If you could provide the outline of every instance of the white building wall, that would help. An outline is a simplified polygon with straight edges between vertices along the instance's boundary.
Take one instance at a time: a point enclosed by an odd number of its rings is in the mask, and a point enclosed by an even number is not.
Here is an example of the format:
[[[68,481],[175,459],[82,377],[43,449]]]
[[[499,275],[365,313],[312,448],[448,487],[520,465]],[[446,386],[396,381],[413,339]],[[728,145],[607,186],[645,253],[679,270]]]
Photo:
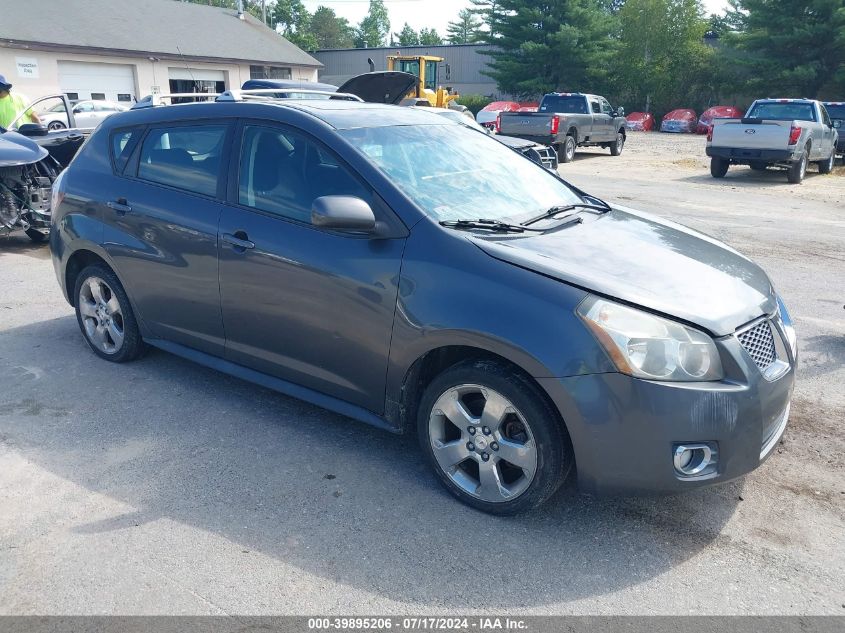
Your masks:
[[[168,67],[188,66],[193,69],[221,70],[225,73],[227,88],[237,88],[250,77],[250,64],[228,63],[214,63],[176,59],[162,59],[155,61],[140,56],[136,57],[99,54],[82,54],[26,49],[0,47],[0,71],[13,86],[13,90],[32,99],[60,92],[58,60],[97,63],[127,64],[134,66],[135,78],[135,97],[139,99],[151,93],[156,85],[160,92],[169,92]],[[276,65],[292,68],[292,78],[307,81],[317,81],[317,69],[281,63]]]

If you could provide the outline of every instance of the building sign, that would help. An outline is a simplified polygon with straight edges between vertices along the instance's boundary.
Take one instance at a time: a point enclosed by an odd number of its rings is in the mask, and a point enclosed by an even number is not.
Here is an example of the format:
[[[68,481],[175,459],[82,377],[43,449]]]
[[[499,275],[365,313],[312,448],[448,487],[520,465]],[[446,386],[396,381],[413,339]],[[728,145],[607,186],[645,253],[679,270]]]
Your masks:
[[[38,61],[36,58],[24,57],[17,57],[15,58],[17,69],[17,73],[19,77],[31,79],[39,79],[39,70]]]

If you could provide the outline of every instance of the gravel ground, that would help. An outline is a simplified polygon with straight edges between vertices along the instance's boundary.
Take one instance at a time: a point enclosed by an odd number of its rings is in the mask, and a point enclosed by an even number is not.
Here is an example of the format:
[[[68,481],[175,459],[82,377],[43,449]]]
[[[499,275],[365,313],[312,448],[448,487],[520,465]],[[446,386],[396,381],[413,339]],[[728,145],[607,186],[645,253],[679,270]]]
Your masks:
[[[507,612],[541,614],[845,614],[845,432],[845,174],[810,175],[802,186],[788,186],[783,173],[756,173],[738,167],[720,182],[709,177],[702,138],[633,133],[621,158],[598,150],[583,152],[560,172],[578,185],[606,199],[657,213],[717,236],[764,265],[791,308],[798,327],[801,358],[791,423],[777,453],[756,472],[738,482],[677,497],[606,499],[582,496],[570,485],[539,512],[512,519],[492,518],[459,505],[438,487],[410,439],[397,437],[156,351],[131,365],[113,366],[88,352],[57,286],[46,249],[16,237],[0,243],[0,614],[263,614]]]

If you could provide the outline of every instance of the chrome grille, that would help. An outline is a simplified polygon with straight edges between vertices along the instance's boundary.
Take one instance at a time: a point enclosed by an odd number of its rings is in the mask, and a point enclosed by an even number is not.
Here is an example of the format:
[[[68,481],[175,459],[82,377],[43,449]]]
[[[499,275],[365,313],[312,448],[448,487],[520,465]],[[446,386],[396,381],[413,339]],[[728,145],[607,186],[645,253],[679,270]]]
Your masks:
[[[765,320],[752,327],[738,334],[738,339],[743,348],[748,352],[752,359],[761,371],[765,371],[777,358],[774,340],[769,321]]]

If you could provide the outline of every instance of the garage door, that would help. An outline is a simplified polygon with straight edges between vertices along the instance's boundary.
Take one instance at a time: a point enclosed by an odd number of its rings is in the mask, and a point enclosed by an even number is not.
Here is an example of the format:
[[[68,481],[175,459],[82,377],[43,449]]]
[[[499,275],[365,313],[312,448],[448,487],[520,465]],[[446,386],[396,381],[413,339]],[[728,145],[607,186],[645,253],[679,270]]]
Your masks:
[[[75,100],[102,99],[107,100],[129,102],[135,97],[135,77],[134,66],[130,65],[65,61],[58,61],[59,84],[61,91]]]
[[[222,70],[190,68],[186,67],[170,67],[168,70],[170,91],[174,93],[183,93],[206,92],[218,93],[225,90],[225,74]]]

